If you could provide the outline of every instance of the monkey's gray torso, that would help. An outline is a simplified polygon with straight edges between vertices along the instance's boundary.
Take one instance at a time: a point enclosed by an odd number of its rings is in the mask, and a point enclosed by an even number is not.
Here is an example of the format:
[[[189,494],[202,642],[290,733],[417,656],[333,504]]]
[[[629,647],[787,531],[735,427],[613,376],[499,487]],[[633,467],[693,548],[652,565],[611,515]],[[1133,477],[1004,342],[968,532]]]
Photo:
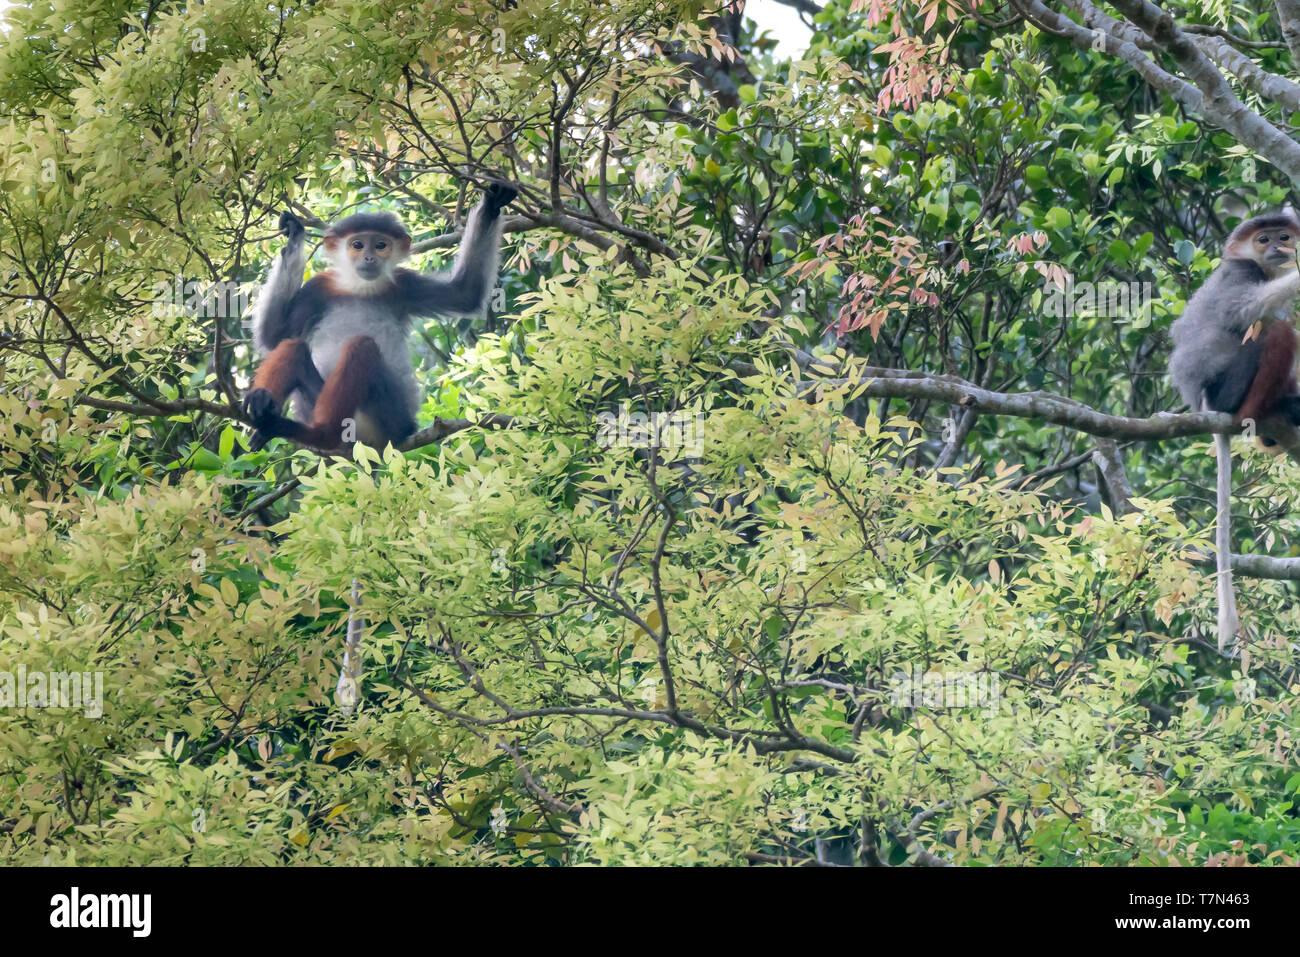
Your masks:
[[[396,393],[395,398],[413,421],[423,401],[423,391],[414,373],[409,348],[412,317],[398,304],[395,289],[393,295],[336,295],[320,303],[320,318],[303,331],[313,362],[322,379],[327,380],[337,365],[345,345],[356,336],[367,336],[375,341]],[[321,274],[304,285],[290,308],[291,313],[305,305],[309,308],[318,298],[328,280],[327,274]],[[356,416],[358,438],[369,444],[378,444],[382,433],[362,408]],[[298,389],[294,396],[295,415],[301,421],[310,421],[317,396]]]
[[[418,408],[421,392],[413,371],[409,351],[410,319],[394,319],[384,306],[377,307],[374,302],[358,297],[331,308],[307,335],[307,340],[315,366],[323,378],[328,379],[337,364],[344,346],[351,338],[367,335],[376,341],[390,375],[403,386],[403,393],[408,400],[408,410],[413,412]]]
[[[1267,278],[1258,265],[1248,260],[1225,260],[1188,303],[1183,314],[1170,328],[1174,347],[1169,366],[1170,379],[1194,412],[1200,410],[1203,393],[1225,374],[1243,348],[1258,348],[1252,343],[1243,344],[1243,337],[1256,320],[1286,318],[1291,299],[1263,300],[1256,294],[1267,284]]]

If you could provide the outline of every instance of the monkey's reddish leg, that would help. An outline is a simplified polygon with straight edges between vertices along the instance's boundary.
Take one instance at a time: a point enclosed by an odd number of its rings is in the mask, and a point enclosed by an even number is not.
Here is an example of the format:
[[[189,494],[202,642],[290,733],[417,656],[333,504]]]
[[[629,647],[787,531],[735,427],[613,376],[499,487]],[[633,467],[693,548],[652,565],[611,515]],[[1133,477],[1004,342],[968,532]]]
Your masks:
[[[1297,353],[1297,334],[1290,322],[1279,321],[1272,324],[1264,334],[1261,344],[1259,366],[1249,391],[1234,418],[1237,423],[1247,419],[1259,420],[1271,412],[1281,399],[1295,391],[1295,368]]]
[[[291,338],[281,341],[259,366],[250,390],[264,389],[271,393],[279,407],[293,390],[308,379],[305,373],[312,363],[310,351],[304,339]]]
[[[354,417],[368,396],[373,383],[384,374],[380,349],[374,339],[368,336],[357,336],[349,340],[344,346],[337,364],[327,380],[315,404],[312,423],[309,427],[303,427],[298,440],[322,448],[336,448],[344,444],[342,419]]]

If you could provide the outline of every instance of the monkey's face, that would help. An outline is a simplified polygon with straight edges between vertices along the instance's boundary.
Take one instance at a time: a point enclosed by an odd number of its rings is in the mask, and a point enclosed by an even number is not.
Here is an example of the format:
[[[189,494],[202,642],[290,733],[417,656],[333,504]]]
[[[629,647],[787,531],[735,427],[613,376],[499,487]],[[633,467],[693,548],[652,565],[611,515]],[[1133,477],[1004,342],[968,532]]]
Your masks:
[[[344,239],[344,250],[354,273],[362,279],[372,280],[391,273],[399,258],[398,245],[393,236],[377,232],[362,232],[348,235]]]
[[[1295,263],[1297,234],[1300,234],[1300,228],[1283,226],[1256,231],[1250,238],[1253,257],[1270,277],[1284,269],[1294,267]]]

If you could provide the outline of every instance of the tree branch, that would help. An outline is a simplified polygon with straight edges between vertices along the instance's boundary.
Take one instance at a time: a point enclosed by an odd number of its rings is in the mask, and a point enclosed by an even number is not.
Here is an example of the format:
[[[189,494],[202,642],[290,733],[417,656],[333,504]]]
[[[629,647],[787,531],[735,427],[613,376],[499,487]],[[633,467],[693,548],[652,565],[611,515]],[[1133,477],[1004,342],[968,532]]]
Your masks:
[[[1300,146],[1283,132],[1245,106],[1210,59],[1190,36],[1180,30],[1168,13],[1145,0],[1112,0],[1112,4],[1132,22],[1125,24],[1100,12],[1086,0],[1066,0],[1069,6],[1080,13],[1087,27],[1044,5],[1040,0],[1011,0],[1035,26],[1066,38],[1080,50],[1101,50],[1128,63],[1151,86],[1166,93],[1188,110],[1218,125],[1294,179],[1300,179]],[[1179,64],[1188,81],[1167,72],[1141,51],[1149,39],[1156,49],[1166,52]]]
[[[1294,180],[1300,178],[1300,145],[1263,118],[1246,107],[1236,96],[1223,76],[1197,44],[1179,28],[1169,13],[1146,0],[1111,0],[1112,5],[1153,39],[1156,45],[1170,55],[1205,96],[1203,114],[1232,134],[1243,143],[1270,160]]]
[[[1098,438],[1092,457],[1109,491],[1111,501],[1116,513],[1122,515],[1133,511],[1131,500],[1134,494],[1121,459],[1117,442],[1111,438]]]
[[[1217,36],[1198,36],[1196,42],[1216,63],[1235,74],[1243,84],[1262,97],[1277,103],[1293,111],[1300,110],[1300,85],[1280,76],[1263,70],[1252,60],[1234,48],[1225,40]]]
[[[1275,4],[1283,37],[1291,53],[1293,63],[1300,64],[1300,0],[1276,0]]]

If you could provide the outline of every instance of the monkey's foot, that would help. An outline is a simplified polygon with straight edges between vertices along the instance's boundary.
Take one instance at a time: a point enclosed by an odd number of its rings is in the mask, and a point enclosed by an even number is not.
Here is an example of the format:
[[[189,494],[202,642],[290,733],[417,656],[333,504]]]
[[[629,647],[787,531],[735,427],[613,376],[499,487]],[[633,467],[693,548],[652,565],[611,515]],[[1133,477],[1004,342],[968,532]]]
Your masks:
[[[281,418],[279,414],[279,406],[274,397],[268,390],[260,388],[251,389],[244,397],[243,402],[244,410],[249,417],[255,430],[263,433],[274,434],[271,427],[275,421]]]
[[[489,214],[494,217],[498,215],[502,209],[517,197],[519,191],[510,184],[498,181],[491,181],[484,191],[484,196]]]

